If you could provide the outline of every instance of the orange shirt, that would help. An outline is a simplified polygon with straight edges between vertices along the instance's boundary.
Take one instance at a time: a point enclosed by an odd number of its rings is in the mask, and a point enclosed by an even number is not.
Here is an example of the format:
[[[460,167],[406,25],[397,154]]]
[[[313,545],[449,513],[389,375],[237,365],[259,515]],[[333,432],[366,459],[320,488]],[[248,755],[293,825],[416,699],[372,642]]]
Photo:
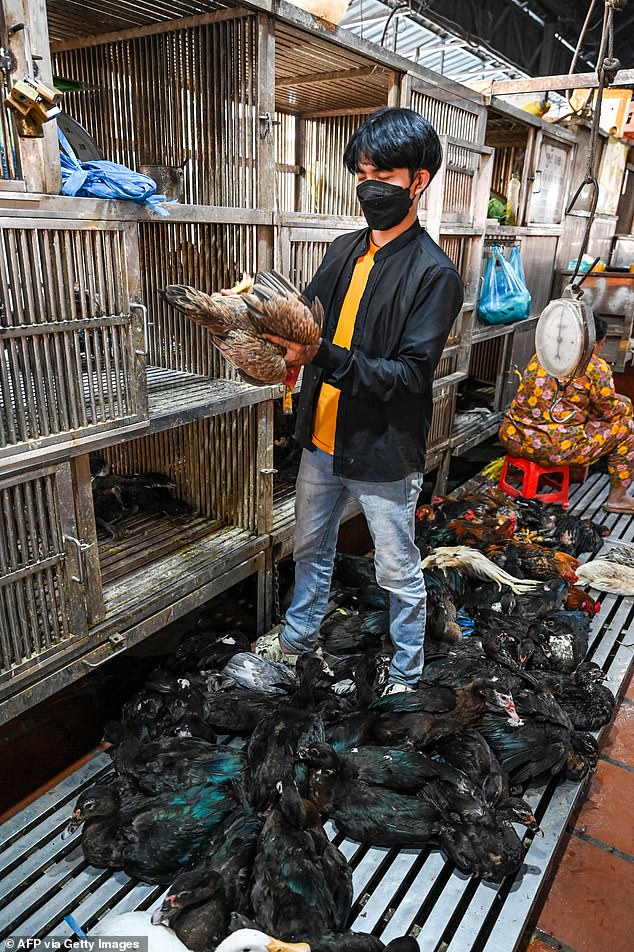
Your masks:
[[[349,349],[351,344],[358,307],[366,287],[370,272],[374,263],[374,256],[379,247],[370,242],[369,247],[366,253],[357,259],[352,278],[342,305],[333,341],[337,345]],[[337,415],[340,390],[326,383],[322,383],[320,390],[315,413],[312,441],[316,446],[332,455],[334,450]]]

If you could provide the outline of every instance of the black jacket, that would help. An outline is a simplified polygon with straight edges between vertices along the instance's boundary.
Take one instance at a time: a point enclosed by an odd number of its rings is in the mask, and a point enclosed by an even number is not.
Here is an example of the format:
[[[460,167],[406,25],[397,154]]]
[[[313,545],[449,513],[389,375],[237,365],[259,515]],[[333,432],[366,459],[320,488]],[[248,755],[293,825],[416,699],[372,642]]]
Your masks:
[[[301,446],[313,450],[312,436],[315,407],[322,381],[341,390],[336,427],[333,468],[335,475],[370,481],[393,481],[424,468],[426,437],[432,416],[432,378],[451,328],[463,302],[463,284],[455,266],[417,222],[410,229],[376,252],[370,276],[358,309],[350,351],[332,343],[342,304],[357,260],[368,248],[369,228],[341,236],[332,243],[305,294],[311,300],[319,298],[326,312],[321,347],[310,365],[305,365],[295,435]]]

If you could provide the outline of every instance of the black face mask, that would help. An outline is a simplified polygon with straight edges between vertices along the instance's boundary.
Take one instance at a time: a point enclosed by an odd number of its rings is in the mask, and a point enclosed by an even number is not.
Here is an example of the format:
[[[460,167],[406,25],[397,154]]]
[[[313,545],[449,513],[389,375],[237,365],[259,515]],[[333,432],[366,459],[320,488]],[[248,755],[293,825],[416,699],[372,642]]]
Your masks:
[[[364,215],[371,229],[379,231],[386,231],[401,223],[406,216],[414,200],[410,197],[409,190],[411,186],[407,188],[400,187],[383,181],[367,180],[357,185],[357,195]]]

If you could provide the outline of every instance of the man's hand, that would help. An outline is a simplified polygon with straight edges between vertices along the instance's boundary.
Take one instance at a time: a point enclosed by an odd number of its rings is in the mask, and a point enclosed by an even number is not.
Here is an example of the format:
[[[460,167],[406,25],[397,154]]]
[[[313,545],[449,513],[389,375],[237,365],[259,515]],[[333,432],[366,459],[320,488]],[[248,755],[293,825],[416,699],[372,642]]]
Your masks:
[[[285,348],[284,360],[288,367],[300,367],[311,362],[315,356],[319,348],[319,343],[306,345],[297,343],[271,334],[261,334],[263,338],[279,345]]]

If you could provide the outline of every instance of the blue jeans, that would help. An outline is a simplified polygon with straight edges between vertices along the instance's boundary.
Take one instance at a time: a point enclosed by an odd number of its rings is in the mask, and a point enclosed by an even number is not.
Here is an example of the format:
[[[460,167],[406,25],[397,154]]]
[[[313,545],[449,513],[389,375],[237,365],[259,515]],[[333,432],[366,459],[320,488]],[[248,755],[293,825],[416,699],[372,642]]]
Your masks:
[[[380,483],[341,478],[332,473],[332,455],[318,449],[303,452],[297,482],[295,507],[296,523],[294,546],[295,586],[293,601],[287,612],[281,642],[288,651],[299,653],[314,649],[328,601],[339,526],[344,507],[350,496],[356,500],[365,515],[375,548],[375,567],[378,584],[390,593],[390,632],[395,651],[390,668],[390,681],[413,685],[420,679],[423,663],[423,649],[426,613],[426,594],[420,554],[414,540],[415,509],[423,478],[421,473],[413,473],[400,480]]]

